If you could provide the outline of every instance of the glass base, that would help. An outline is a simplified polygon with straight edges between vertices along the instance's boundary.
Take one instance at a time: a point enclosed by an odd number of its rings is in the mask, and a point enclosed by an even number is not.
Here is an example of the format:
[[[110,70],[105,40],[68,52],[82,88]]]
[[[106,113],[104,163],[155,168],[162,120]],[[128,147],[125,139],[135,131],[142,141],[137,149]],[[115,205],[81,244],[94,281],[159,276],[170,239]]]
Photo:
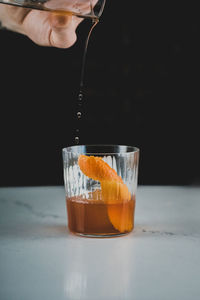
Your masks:
[[[122,233],[118,233],[114,234],[113,233],[109,234],[87,234],[75,232],[70,231],[70,233],[71,233],[77,236],[89,238],[111,238],[124,236],[130,234],[131,232]]]

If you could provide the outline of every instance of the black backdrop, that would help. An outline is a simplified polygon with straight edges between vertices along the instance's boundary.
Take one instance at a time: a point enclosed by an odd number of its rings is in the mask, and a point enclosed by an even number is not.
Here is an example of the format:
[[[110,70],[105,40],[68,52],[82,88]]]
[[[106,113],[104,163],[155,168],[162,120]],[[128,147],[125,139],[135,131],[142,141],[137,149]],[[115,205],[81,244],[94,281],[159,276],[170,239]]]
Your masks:
[[[85,93],[81,126],[81,143],[129,144],[140,147],[139,184],[143,184],[184,185],[200,183],[199,161],[199,110],[198,106],[199,94],[199,44],[198,9],[190,4],[178,6],[161,4],[159,6],[141,1],[128,7],[121,6],[122,1],[108,0],[102,18],[92,33],[88,50],[85,74]],[[77,95],[79,87],[81,64],[85,39],[91,23],[85,21],[78,28],[78,42],[69,49],[60,49],[38,46],[25,36],[9,31],[0,31],[1,68],[0,77],[1,92],[0,127],[1,152],[0,157],[0,186],[50,185],[63,184],[62,161],[61,148],[73,144]]]

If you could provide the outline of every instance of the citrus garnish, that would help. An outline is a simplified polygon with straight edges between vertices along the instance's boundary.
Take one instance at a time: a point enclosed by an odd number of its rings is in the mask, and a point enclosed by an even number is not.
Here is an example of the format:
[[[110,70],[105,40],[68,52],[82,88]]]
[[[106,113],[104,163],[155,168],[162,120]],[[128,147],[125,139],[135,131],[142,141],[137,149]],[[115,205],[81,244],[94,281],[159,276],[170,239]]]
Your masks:
[[[131,195],[126,185],[116,171],[112,168],[100,157],[80,155],[78,161],[79,166],[81,170],[86,176],[95,180],[99,181],[101,185],[102,197],[104,203],[108,204],[108,215],[111,222],[114,227],[121,232],[129,231],[132,229],[133,207],[131,207]],[[120,203],[122,205],[116,205]]]
[[[93,180],[97,180],[101,182],[103,180],[113,180],[122,182],[121,176],[120,178],[117,173],[117,172],[108,165],[101,157],[89,156],[84,155],[80,155],[78,161],[79,166],[82,172],[87,176],[93,179]]]

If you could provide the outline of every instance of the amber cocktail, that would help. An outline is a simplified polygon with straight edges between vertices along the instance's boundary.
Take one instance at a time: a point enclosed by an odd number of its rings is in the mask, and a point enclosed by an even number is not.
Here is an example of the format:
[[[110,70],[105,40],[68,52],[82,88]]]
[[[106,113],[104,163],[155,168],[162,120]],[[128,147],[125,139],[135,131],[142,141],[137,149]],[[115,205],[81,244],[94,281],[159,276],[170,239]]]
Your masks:
[[[132,231],[134,227],[134,221],[136,197],[137,181],[139,153],[139,148],[128,146],[102,145],[88,145],[86,146],[74,146],[63,149],[64,176],[66,195],[66,201],[68,220],[68,225],[69,229],[72,233],[84,236],[99,237],[108,237],[122,235],[126,234]]]

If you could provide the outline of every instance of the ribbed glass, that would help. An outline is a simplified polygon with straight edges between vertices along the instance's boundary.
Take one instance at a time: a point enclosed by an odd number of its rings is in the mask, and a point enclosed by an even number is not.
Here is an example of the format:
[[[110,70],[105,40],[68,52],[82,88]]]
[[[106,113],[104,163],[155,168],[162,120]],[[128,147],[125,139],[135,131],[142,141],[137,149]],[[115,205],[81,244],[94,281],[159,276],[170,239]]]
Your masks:
[[[71,219],[76,218],[75,223],[85,223],[79,225],[80,232],[75,232],[76,230],[70,230],[81,235],[98,236],[104,236],[119,235],[124,232],[108,232],[98,233],[92,230],[92,228],[85,230],[88,226],[86,218],[89,222],[90,215],[89,211],[93,212],[98,215],[96,208],[98,203],[100,209],[106,205],[108,206],[115,205],[117,210],[118,208],[124,209],[125,205],[129,205],[128,201],[133,200],[135,205],[138,175],[139,153],[139,149],[136,147],[121,145],[78,145],[62,149],[63,157],[64,181],[66,195],[66,199],[68,206],[68,220],[70,217],[71,223],[75,222]],[[78,159],[81,154],[88,156],[101,157],[110,167],[116,171],[119,178],[121,177],[121,179],[108,179],[95,180],[85,175],[81,170],[78,163]],[[74,206],[73,211],[73,216],[69,215],[71,210],[72,205]],[[80,215],[80,219],[78,221],[77,217],[76,213]],[[102,214],[102,223],[104,217]]]

